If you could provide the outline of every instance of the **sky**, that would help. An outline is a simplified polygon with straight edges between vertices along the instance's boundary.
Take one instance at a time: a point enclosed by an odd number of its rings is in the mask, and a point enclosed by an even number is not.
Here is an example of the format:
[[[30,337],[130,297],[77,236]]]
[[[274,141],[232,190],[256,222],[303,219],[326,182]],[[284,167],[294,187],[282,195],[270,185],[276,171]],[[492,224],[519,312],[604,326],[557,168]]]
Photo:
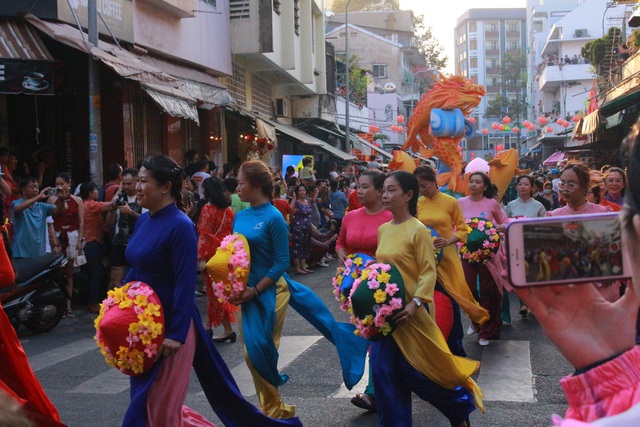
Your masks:
[[[457,23],[457,19],[465,12],[469,9],[476,8],[511,8],[526,7],[526,0],[456,0],[448,2],[417,0],[400,0],[400,8],[403,10],[412,10],[416,16],[420,15],[424,15],[424,19],[425,25],[433,28],[433,33],[445,49],[444,53],[449,59],[447,67],[444,71],[450,73],[454,73],[453,64],[454,46],[453,31]],[[447,2],[452,7],[446,7]]]

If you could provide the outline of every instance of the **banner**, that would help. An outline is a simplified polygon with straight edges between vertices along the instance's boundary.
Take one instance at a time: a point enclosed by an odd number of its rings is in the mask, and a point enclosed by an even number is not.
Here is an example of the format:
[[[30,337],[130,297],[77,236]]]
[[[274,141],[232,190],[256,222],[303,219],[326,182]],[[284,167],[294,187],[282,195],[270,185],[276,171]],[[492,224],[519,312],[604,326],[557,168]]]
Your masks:
[[[9,94],[17,94],[21,93],[28,94],[53,95],[53,63],[49,61],[27,60],[4,58],[0,58],[0,93]]]

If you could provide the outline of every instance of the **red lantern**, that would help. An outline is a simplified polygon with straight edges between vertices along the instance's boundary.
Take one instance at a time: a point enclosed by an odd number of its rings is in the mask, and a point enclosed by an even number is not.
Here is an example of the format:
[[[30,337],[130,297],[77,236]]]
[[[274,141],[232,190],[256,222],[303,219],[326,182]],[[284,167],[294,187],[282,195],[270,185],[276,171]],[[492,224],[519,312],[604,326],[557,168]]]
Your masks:
[[[481,132],[482,132],[483,135],[487,135],[489,132],[487,128],[483,128]]]
[[[267,142],[267,139],[265,138],[260,137],[258,138],[257,138],[256,142],[259,148],[264,148]]]
[[[520,128],[516,126],[515,126],[511,129],[513,133],[518,133],[520,130]]]
[[[528,128],[530,131],[534,131],[535,129],[535,125],[532,123],[530,123],[528,127]]]
[[[402,115],[398,115],[397,118],[397,122],[401,124],[405,121],[405,117]]]
[[[553,132],[553,128],[550,126],[546,128],[546,132],[549,133]]]
[[[572,121],[575,122],[580,122],[578,121],[582,118],[580,116],[576,115],[575,114],[572,118]]]
[[[474,117],[469,117],[468,120],[470,123],[474,124],[476,121]]]
[[[511,122],[511,118],[507,116],[506,116],[502,119],[502,123],[507,124],[509,124]]]
[[[505,126],[504,124],[500,124],[499,126],[498,124],[498,128],[500,131],[504,131],[505,130]]]
[[[541,126],[546,124],[547,122],[547,118],[543,116],[542,116],[538,118],[538,122]]]
[[[375,126],[373,125],[369,125],[369,131],[370,133],[374,133],[375,131]]]
[[[495,147],[496,151],[502,151],[504,148],[504,146],[500,144],[501,145],[496,145]]]
[[[526,120],[523,123],[523,127],[528,128],[531,123],[530,121]]]
[[[473,152],[472,152],[470,153],[470,157],[473,157],[471,158],[475,157],[475,153]]]
[[[495,122],[491,124],[491,126],[493,130],[497,130],[499,126],[498,123]]]
[[[255,134],[251,133],[248,133],[245,138],[247,142],[253,142],[255,139]]]
[[[397,126],[397,132],[402,133],[404,130],[403,126]]]
[[[564,121],[562,118],[560,118],[556,120],[556,123],[561,126],[563,125]]]
[[[568,121],[563,121],[562,125],[565,129],[571,124]]]
[[[274,145],[270,140],[267,144],[267,148],[270,152],[271,151],[274,149]]]

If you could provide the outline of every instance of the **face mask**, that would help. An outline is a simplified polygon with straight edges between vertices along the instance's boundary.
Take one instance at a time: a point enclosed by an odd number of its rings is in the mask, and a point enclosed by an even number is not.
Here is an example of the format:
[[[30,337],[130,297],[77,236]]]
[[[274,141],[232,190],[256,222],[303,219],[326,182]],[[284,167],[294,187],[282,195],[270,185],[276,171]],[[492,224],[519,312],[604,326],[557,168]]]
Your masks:
[[[544,193],[547,194],[551,194],[552,192],[552,190],[550,189],[544,189]]]

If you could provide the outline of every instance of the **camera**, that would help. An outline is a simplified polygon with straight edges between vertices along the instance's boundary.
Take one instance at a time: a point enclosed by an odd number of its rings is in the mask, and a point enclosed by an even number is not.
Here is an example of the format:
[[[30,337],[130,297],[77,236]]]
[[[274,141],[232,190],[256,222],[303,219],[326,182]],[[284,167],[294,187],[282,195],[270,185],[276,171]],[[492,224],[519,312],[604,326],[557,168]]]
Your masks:
[[[115,206],[123,206],[127,204],[128,203],[127,199],[127,195],[123,193],[121,193],[116,197],[115,202],[114,201]]]
[[[51,189],[47,191],[46,195],[51,196],[57,195],[58,191],[58,189],[56,188],[51,188]]]

